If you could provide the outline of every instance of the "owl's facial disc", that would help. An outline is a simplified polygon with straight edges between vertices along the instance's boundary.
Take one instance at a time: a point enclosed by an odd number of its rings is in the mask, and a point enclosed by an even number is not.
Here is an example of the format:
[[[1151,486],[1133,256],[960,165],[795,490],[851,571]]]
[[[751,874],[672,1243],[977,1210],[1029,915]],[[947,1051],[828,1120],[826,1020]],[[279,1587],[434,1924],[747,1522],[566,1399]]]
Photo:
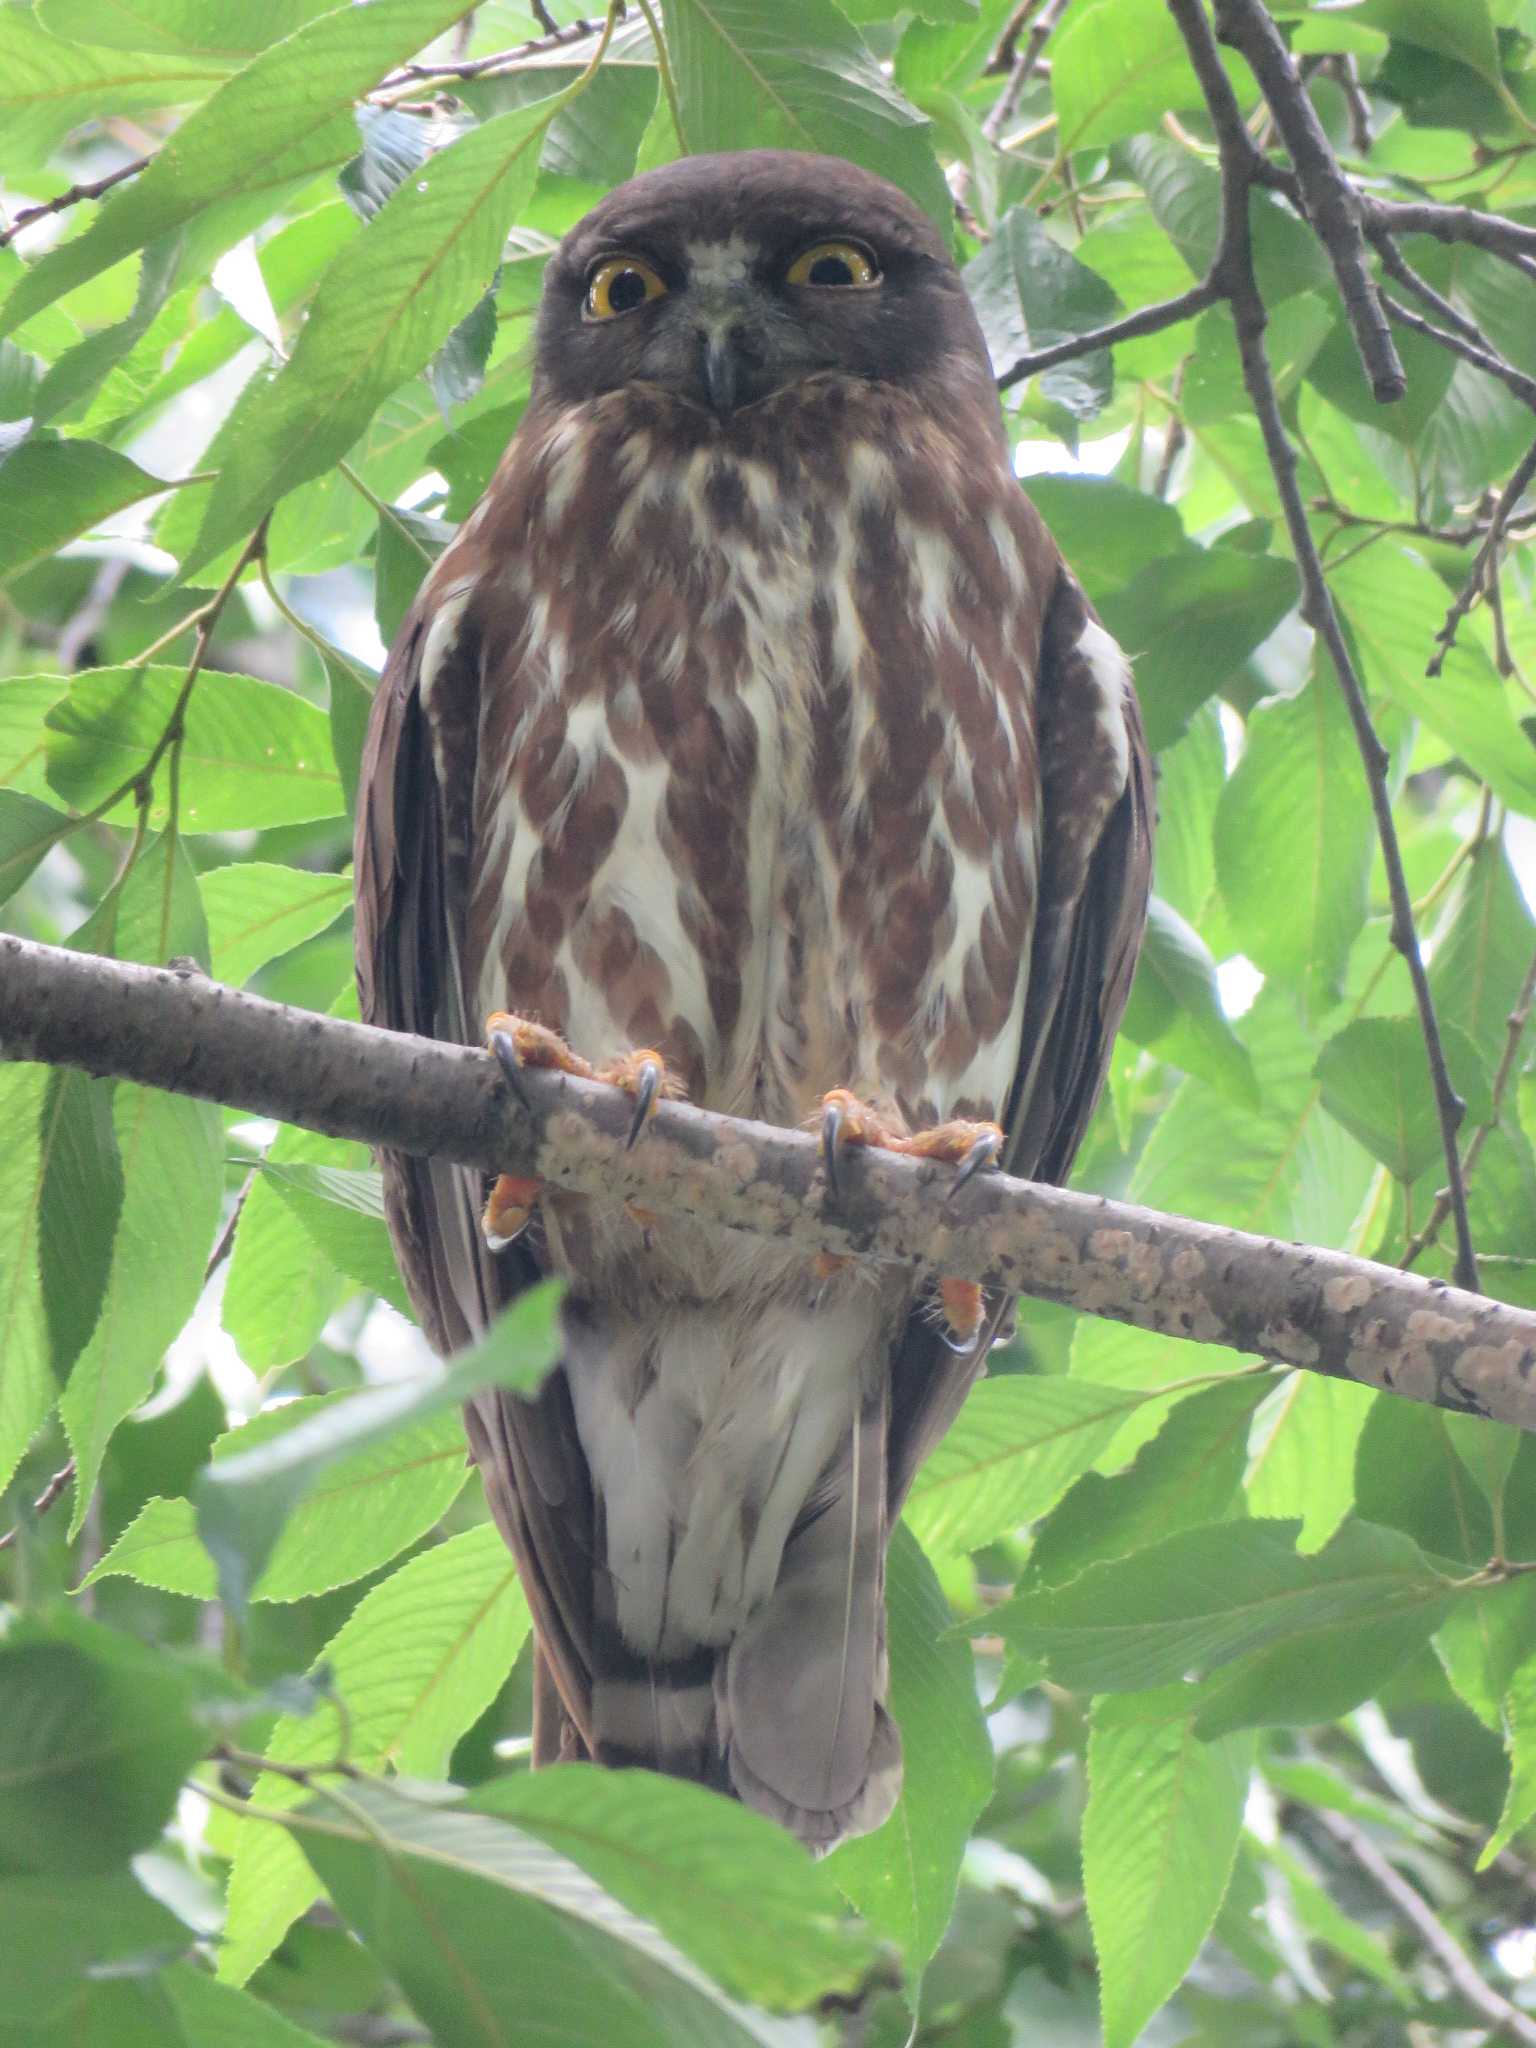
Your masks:
[[[687,158],[622,185],[571,231],[548,268],[538,330],[538,375],[545,392],[562,403],[580,402],[632,384],[658,388],[725,421],[757,402],[825,374],[893,383],[947,376],[947,363],[982,359],[980,339],[961,281],[935,228],[911,201],[876,177],[838,160],[779,152],[745,152],[740,155]]]

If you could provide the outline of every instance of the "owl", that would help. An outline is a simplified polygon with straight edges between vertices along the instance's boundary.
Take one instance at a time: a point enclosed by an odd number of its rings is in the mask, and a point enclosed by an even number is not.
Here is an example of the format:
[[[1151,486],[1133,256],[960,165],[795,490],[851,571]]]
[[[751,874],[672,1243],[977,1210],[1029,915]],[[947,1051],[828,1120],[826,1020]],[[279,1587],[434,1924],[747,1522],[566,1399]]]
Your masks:
[[[530,1064],[598,1075],[632,1093],[637,1143],[658,1094],[683,1094],[706,1110],[821,1131],[828,1205],[843,1198],[858,1146],[887,1145],[931,1160],[936,1230],[946,1186],[981,1169],[1062,1180],[1093,1110],[1141,941],[1150,866],[1150,769],[1129,670],[1016,480],[985,343],[942,234],[898,189],[845,161],[759,150],[689,158],[620,186],[569,233],[546,268],[529,405],[486,494],[428,577],[393,646],[371,716],[356,834],[358,980],[367,1022],[495,1048],[513,1087]],[[803,1248],[439,1162],[385,1155],[387,1210],[403,1273],[434,1345],[451,1353],[544,1274],[564,1280],[560,1363],[534,1400],[484,1393],[467,1415],[492,1510],[516,1558],[537,1630],[535,1756],[651,1767],[705,1782],[774,1817],[818,1852],[882,1822],[900,1791],[901,1744],[887,1707],[885,1551],[906,1490],[981,1370],[1002,1309],[972,1286],[879,1261],[808,1259]]]

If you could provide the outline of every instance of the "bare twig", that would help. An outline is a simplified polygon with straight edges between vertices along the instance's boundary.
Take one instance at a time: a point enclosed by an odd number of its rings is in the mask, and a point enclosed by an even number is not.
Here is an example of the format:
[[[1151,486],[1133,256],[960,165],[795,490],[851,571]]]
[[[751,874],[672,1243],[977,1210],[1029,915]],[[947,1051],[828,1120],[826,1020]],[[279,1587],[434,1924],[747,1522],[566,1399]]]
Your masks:
[[[436,80],[473,80],[514,68],[521,63],[563,50],[598,34],[602,25],[600,21],[579,19],[563,26],[555,25],[545,34],[516,46],[475,59],[426,64],[410,63],[400,66],[383,80],[377,90],[382,92],[408,84]]]
[[[1359,195],[1367,233],[1379,228],[1395,235],[1424,234],[1449,244],[1468,243],[1507,261],[1536,281],[1536,228],[1470,207],[1423,202],[1386,201],[1368,194]]]
[[[113,187],[142,170],[152,158],[145,154],[94,180],[77,183],[53,198],[21,209],[4,230],[0,230],[0,248],[8,246],[18,234],[41,219],[57,214],[84,201],[99,198]]]
[[[405,1152],[541,1179],[580,1192],[843,1256],[887,1261],[1066,1303],[1081,1310],[1536,1429],[1536,1315],[1338,1252],[1290,1244],[992,1174],[943,1202],[944,1168],[871,1148],[851,1161],[846,1193],[829,1202],[816,1137],[668,1103],[657,1110],[643,1142],[627,1150],[632,1102],[620,1091],[551,1072],[526,1075],[527,1112],[510,1100],[495,1062],[477,1050],[379,1030],[273,1004],[207,981],[0,935],[0,1049],[8,1059],[41,1059],[165,1087]]]
[[[1450,1934],[1421,1893],[1394,1866],[1362,1827],[1344,1814],[1321,1806],[1311,1809],[1312,1816],[1376,1887],[1441,1965],[1459,1994],[1498,2034],[1536,2048],[1536,2023],[1480,1976],[1472,1960]]]
[[[1291,158],[1305,210],[1330,259],[1367,379],[1377,400],[1386,404],[1403,396],[1407,382],[1370,275],[1357,193],[1340,167],[1273,19],[1258,0],[1216,0],[1217,37],[1240,51],[1255,74]]]
[[[1096,329],[1023,356],[997,377],[998,388],[1003,391],[1043,370],[1101,348],[1149,334],[1195,316],[1220,300],[1222,293],[1208,278],[1173,299],[1162,301]]]
[[[1218,251],[1205,283],[1231,306],[1244,383],[1260,426],[1302,583],[1302,616],[1325,644],[1348,709],[1363,763],[1392,904],[1391,939],[1408,967],[1432,1079],[1457,1242],[1455,1269],[1458,1285],[1475,1292],[1479,1284],[1466,1204],[1457,1136],[1465,1108],[1452,1083],[1417,932],[1393,817],[1387,776],[1391,761],[1373,726],[1365,693],[1334,607],[1297,479],[1297,456],[1285,428],[1264,342],[1268,315],[1254,272],[1249,204],[1257,157],[1200,0],[1168,0],[1198,76],[1218,140],[1222,178],[1222,219]],[[1287,60],[1284,74],[1266,72],[1266,92],[1280,98],[1302,90]],[[1243,23],[1253,0],[1218,0],[1218,18]],[[1313,218],[1319,233],[1326,233],[1322,219]]]
[[[47,1513],[61,1496],[75,1476],[77,1462],[72,1458],[54,1474],[32,1503],[32,1515],[39,1516]],[[18,1528],[14,1527],[0,1534],[0,1552],[14,1544],[19,1534]]]
[[[1424,304],[1443,324],[1473,343],[1482,343],[1481,330],[1425,279],[1402,255],[1391,234],[1377,228],[1370,237],[1384,269]]]
[[[1497,592],[1496,558],[1515,508],[1536,477],[1536,442],[1532,443],[1507,483],[1495,507],[1485,535],[1464,584],[1436,636],[1437,648],[1426,667],[1428,677],[1438,676],[1457,635],[1461,621],[1470,611],[1484,588]]]
[[[1014,116],[1024,89],[1037,69],[1047,43],[1071,0],[1047,0],[1030,26],[1029,33],[1013,57],[1003,90],[983,121],[982,132],[987,140],[995,143],[1006,125]],[[1018,42],[1018,29],[1013,29],[1013,41]]]
[[[1429,339],[1505,384],[1522,402],[1536,410],[1536,381],[1507,360],[1481,343],[1468,340],[1452,329],[1439,327],[1389,295],[1383,294],[1383,303],[1394,320]]]

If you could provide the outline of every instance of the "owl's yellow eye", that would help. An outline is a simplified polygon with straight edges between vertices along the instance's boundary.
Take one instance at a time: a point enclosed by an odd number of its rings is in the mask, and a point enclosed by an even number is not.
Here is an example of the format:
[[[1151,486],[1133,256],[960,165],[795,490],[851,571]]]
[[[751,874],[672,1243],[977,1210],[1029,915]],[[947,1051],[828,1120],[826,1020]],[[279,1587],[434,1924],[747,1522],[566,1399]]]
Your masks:
[[[880,271],[869,253],[857,245],[842,241],[825,241],[813,245],[800,253],[791,264],[786,275],[789,284],[833,288],[867,287],[879,283]]]
[[[664,296],[668,288],[653,266],[634,256],[614,256],[599,262],[589,276],[584,307],[585,318],[596,321],[608,320],[632,311],[646,302]]]

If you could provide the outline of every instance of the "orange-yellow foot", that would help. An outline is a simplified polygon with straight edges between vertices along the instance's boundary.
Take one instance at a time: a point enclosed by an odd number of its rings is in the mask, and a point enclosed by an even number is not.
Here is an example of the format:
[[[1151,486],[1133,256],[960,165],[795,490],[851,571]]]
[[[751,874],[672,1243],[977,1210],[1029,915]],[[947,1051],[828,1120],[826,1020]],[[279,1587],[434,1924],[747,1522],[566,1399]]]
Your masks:
[[[571,1048],[555,1030],[531,1020],[500,1011],[492,1013],[486,1023],[487,1042],[512,1090],[526,1109],[529,1105],[522,1083],[522,1069],[531,1067],[552,1069],[619,1087],[635,1099],[635,1111],[625,1145],[633,1146],[659,1101],[679,1097],[687,1092],[681,1080],[668,1070],[661,1055],[647,1048],[621,1054],[598,1069]]]
[[[626,1149],[632,1148],[661,1100],[681,1098],[687,1092],[682,1081],[668,1069],[661,1054],[648,1048],[619,1055],[594,1072],[594,1078],[620,1088],[633,1097],[635,1109],[626,1139]]]
[[[822,1099],[820,1114],[820,1134],[824,1175],[828,1193],[836,1201],[843,1193],[839,1165],[841,1152],[845,1146],[880,1146],[899,1150],[902,1141],[900,1132],[882,1120],[879,1114],[850,1090],[839,1088],[828,1092]]]
[[[895,1142],[893,1148],[910,1156],[936,1159],[956,1164],[957,1171],[946,1192],[946,1203],[977,1173],[994,1166],[1003,1146],[1003,1132],[996,1123],[953,1120]]]
[[[491,1251],[498,1252],[506,1248],[526,1229],[544,1183],[535,1178],[521,1178],[503,1174],[497,1177],[485,1204],[481,1221],[483,1234]]]
[[[952,1277],[943,1277],[938,1281],[937,1296],[940,1318],[946,1341],[956,1352],[969,1353],[974,1348],[982,1326],[985,1309],[983,1291],[977,1283]]]

